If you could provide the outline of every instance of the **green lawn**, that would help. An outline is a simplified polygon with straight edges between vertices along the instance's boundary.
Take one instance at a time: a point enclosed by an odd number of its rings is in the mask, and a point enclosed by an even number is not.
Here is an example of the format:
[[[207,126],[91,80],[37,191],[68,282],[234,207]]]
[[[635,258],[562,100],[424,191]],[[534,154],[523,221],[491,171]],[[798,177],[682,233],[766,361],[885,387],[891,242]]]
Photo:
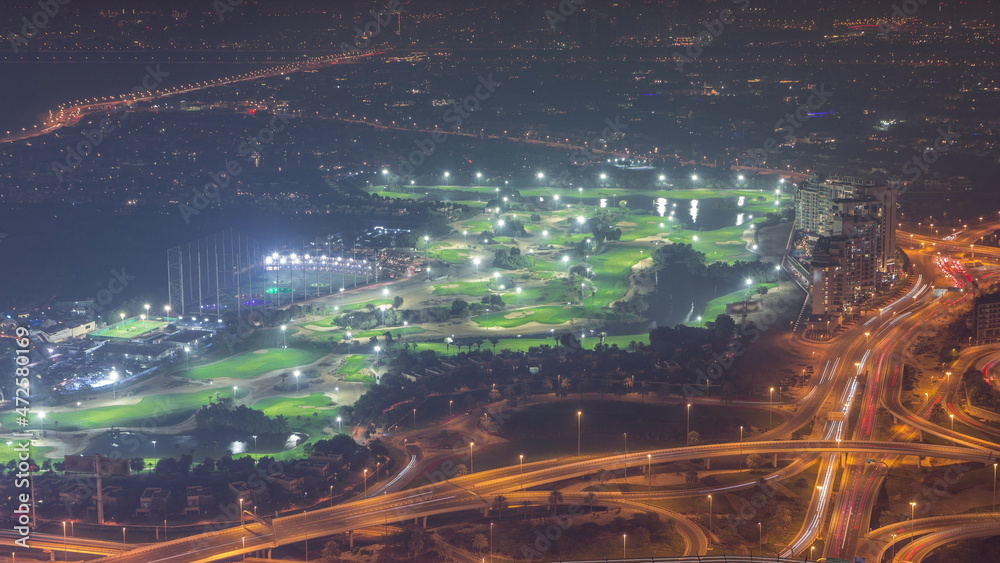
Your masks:
[[[512,328],[524,325],[531,322],[553,325],[566,323],[573,319],[586,317],[586,311],[583,307],[560,306],[545,306],[543,307],[525,308],[495,312],[474,317],[472,320],[483,327],[497,327]]]
[[[116,323],[102,330],[93,333],[93,336],[124,339],[131,339],[159,328],[164,327],[169,323],[163,321],[127,319],[124,324],[120,323]]]
[[[552,338],[502,338],[496,350],[526,351],[530,348],[545,345],[554,346],[556,341]],[[648,333],[632,335],[608,336],[604,342],[608,345],[616,344],[621,348],[627,348],[631,341],[635,341],[640,344],[648,344]],[[433,350],[441,354],[446,354],[446,345],[442,342],[420,342],[417,350]],[[583,348],[592,349],[600,342],[598,336],[588,337],[582,341]],[[561,335],[569,331],[563,329],[554,329],[553,334]],[[447,353],[453,354],[457,352],[452,345]]]
[[[177,393],[143,397],[137,404],[121,405],[113,405],[97,408],[45,413],[44,427],[49,430],[57,429],[63,431],[106,428],[113,426],[124,427],[154,424],[148,431],[155,432],[158,425],[170,425],[182,421],[202,406],[206,404],[219,393],[224,397],[233,397],[233,388],[226,386],[215,389],[188,393]],[[0,416],[0,420],[6,428],[16,427],[16,413],[8,413]],[[46,411],[35,408],[30,429],[39,429],[37,414]],[[236,392],[237,398],[244,398],[250,390],[239,388]]]
[[[475,281],[471,282],[463,281],[458,281],[435,286],[433,290],[433,295],[463,295],[480,297],[490,292],[487,281]],[[486,274],[485,269],[483,274]]]
[[[294,348],[268,348],[260,350],[242,353],[214,363],[198,366],[193,366],[185,375],[191,379],[202,380],[224,377],[243,379],[254,377],[274,370],[294,368],[310,364],[320,359],[323,355],[316,352]]]
[[[718,315],[725,314],[727,304],[743,300],[747,293],[755,293],[756,289],[762,286],[767,287],[769,290],[777,287],[778,283],[764,283],[762,284],[756,284],[719,297],[708,302],[705,310],[701,315],[701,321],[694,320],[686,324],[689,326],[704,326],[704,323],[715,320]]]

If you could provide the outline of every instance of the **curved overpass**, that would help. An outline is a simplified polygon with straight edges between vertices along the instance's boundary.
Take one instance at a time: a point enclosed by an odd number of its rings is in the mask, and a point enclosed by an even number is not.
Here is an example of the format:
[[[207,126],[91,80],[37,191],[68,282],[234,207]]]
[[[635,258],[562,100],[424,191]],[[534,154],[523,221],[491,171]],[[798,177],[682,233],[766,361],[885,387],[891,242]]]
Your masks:
[[[529,488],[595,473],[604,466],[621,463],[622,455],[572,461],[565,459],[527,464],[523,478],[517,465],[470,475],[398,493],[381,495],[311,512],[275,519],[270,527],[257,523],[241,528],[233,528],[149,546],[99,560],[142,563],[188,563],[205,562],[321,536],[439,514],[488,508],[493,495],[502,493],[512,499],[540,494],[536,492],[518,493],[520,487]],[[954,446],[889,442],[822,441],[786,441],[715,444],[628,454],[628,459],[638,464],[652,461],[656,463],[711,457],[722,457],[750,453],[852,453],[930,456],[986,463],[994,459],[994,452]],[[638,500],[631,495],[627,501]]]

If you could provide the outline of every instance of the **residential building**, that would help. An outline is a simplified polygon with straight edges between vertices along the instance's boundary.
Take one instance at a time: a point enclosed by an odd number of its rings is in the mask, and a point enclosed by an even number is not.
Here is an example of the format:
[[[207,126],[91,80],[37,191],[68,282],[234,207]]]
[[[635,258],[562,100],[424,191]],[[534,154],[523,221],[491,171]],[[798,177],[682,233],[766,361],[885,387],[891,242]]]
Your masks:
[[[977,298],[973,312],[973,321],[976,340],[981,342],[1000,339],[1000,293],[993,293]]]
[[[188,486],[186,489],[186,504],[184,510],[185,514],[193,514],[198,515],[206,513],[210,508],[215,499],[210,489],[200,486]]]
[[[157,487],[151,487],[145,489],[140,497],[139,505],[136,511],[136,515],[149,514],[162,511],[166,508],[166,503],[169,499],[171,494],[169,490]]]

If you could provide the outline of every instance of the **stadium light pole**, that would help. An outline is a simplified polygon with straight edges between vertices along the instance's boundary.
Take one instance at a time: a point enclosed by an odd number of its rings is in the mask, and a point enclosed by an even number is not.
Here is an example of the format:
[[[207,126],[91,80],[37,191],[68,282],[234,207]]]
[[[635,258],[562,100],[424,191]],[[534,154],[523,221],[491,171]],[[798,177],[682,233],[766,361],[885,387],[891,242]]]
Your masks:
[[[299,378],[301,374],[300,370],[295,370],[293,373],[296,383],[296,394],[300,393],[299,392]]]
[[[164,308],[165,315],[164,319],[166,320],[169,319],[169,315],[171,307],[169,306],[171,305],[165,305]]]
[[[252,437],[254,440],[254,453],[257,453],[258,447],[258,437],[257,435],[253,435]]]
[[[146,312],[146,317],[149,318],[150,304],[144,304],[144,308]]]
[[[234,403],[236,402],[237,398],[237,394],[238,386],[233,386],[233,395]]]
[[[287,326],[285,325],[281,325],[280,327],[282,334],[283,343],[282,348],[287,348],[286,332]]]
[[[156,456],[156,453],[155,453],[157,441],[156,440],[152,440],[151,442],[153,447],[153,458],[157,457]]]

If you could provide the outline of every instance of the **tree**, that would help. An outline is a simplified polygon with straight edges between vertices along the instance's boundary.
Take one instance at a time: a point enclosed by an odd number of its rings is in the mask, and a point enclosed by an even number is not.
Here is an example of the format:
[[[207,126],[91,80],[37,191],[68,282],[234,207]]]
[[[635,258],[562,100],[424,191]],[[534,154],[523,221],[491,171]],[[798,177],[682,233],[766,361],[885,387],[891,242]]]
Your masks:
[[[477,533],[474,537],[472,545],[473,549],[480,553],[484,552],[485,550],[489,548],[489,542],[485,534],[481,533]]]
[[[559,504],[563,502],[563,492],[556,490],[552,490],[548,496],[548,505],[554,515]]]
[[[469,313],[469,303],[462,299],[456,299],[452,301],[451,310],[451,317],[463,318],[467,317]]]
[[[688,433],[688,444],[691,446],[695,446],[699,444],[700,440],[700,434],[696,431],[693,430]]]
[[[763,285],[761,285],[756,289],[756,293],[762,296],[763,296],[767,295],[769,290],[767,286]]]
[[[496,348],[500,341],[499,338],[495,337],[491,337],[490,336],[489,341],[492,345],[494,354],[496,353]]]
[[[502,521],[502,514],[504,510],[508,507],[508,501],[506,497],[502,495],[497,495],[494,499],[492,504],[491,509],[498,512],[499,520]]]
[[[760,455],[756,453],[752,453],[747,456],[746,463],[748,468],[752,471],[760,467],[762,463],[762,459]]]
[[[342,553],[342,548],[340,542],[336,540],[330,540],[324,544],[321,554],[322,560],[331,562],[339,558]]]
[[[593,507],[597,502],[597,496],[592,490],[584,499],[584,504],[588,506],[591,513],[593,512]]]
[[[464,464],[459,464],[455,466],[455,476],[460,477],[469,474],[469,468]]]
[[[404,299],[400,296],[399,297],[398,295],[393,297],[392,302],[392,308],[396,310],[400,309],[404,303]]]

